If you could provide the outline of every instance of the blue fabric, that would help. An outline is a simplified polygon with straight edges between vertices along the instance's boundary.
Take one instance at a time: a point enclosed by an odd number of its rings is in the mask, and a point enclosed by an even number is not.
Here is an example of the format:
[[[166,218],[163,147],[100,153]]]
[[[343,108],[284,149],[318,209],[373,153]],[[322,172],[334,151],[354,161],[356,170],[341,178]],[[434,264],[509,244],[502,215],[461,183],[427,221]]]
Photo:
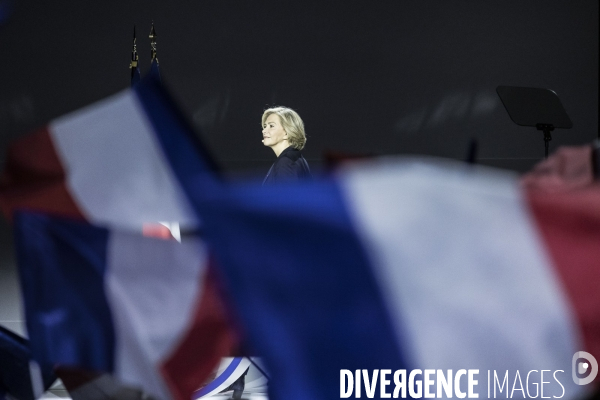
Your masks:
[[[9,19],[12,14],[13,10],[13,5],[14,1],[12,0],[0,0],[0,27],[2,27]]]
[[[19,398],[34,398],[31,383],[29,369],[29,362],[31,357],[28,342],[27,340],[15,334],[0,326],[0,394],[3,391],[9,393],[14,397]]]
[[[29,344],[29,340],[1,326],[0,327],[0,400],[2,393],[10,393],[12,397],[23,400],[28,399],[35,399],[32,386],[29,365],[31,358],[31,353]],[[41,370],[44,389],[48,389],[56,379],[55,375],[52,368],[46,368]]]
[[[33,358],[44,368],[58,364],[83,367],[90,370],[113,371],[115,340],[111,314],[104,292],[104,276],[106,268],[106,250],[109,231],[81,222],[55,218],[40,214],[20,212],[15,215],[14,226],[17,257],[24,300],[27,326]]]
[[[149,74],[159,81],[161,80],[160,74],[158,61],[157,59],[153,59],[151,63],[150,71]]]
[[[135,67],[132,71],[131,76],[131,85],[132,87],[136,85],[140,82],[141,78],[141,75],[139,67]]]
[[[146,78],[134,89],[147,115],[151,122],[164,153],[177,177],[191,198],[208,191],[215,186],[219,169],[206,148],[200,141],[175,104],[171,97],[156,79],[151,76]]]
[[[3,393],[9,393],[12,397],[24,400],[35,399],[31,382],[29,367],[29,362],[31,357],[28,340],[0,326],[0,399],[3,399]]]
[[[201,175],[208,171],[217,172],[218,168],[204,145],[200,141],[172,98],[159,81],[152,76],[142,80],[141,84],[135,87],[134,89],[154,129],[168,159],[177,174],[181,170],[188,170],[188,176]]]
[[[405,358],[398,346],[392,325],[374,278],[365,252],[357,237],[340,192],[332,181],[323,178],[307,182],[262,187],[259,183],[226,188],[212,199],[200,199],[195,202],[204,222],[208,241],[213,249],[237,314],[257,354],[264,358],[271,375],[270,386],[272,399],[339,399],[340,369],[395,369],[406,368]]]

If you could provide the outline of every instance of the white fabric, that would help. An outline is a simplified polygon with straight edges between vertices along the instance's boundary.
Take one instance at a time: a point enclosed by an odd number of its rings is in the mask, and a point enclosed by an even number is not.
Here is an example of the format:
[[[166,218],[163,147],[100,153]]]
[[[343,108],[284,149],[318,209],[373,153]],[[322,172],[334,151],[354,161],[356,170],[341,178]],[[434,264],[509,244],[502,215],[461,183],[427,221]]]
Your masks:
[[[511,388],[518,369],[525,385],[525,376],[529,370],[564,370],[559,378],[570,398],[581,391],[570,378],[571,357],[578,348],[578,332],[561,289],[520,193],[514,175],[456,164],[430,164],[408,160],[403,162],[386,161],[347,171],[342,185],[358,231],[365,245],[397,333],[399,344],[407,353],[409,363],[416,369],[481,369],[477,377],[480,397],[487,397],[487,369],[503,374],[508,370]],[[554,383],[545,387],[544,395],[561,394],[562,390],[549,374],[544,377]]]
[[[112,313],[116,339],[115,375],[127,384],[138,385],[147,392],[162,399],[170,397],[158,372],[161,364],[175,349],[193,320],[195,308],[202,294],[202,281],[206,268],[206,255],[202,242],[194,240],[181,242],[148,238],[139,235],[120,232],[113,232],[109,238],[107,261],[108,267],[105,278],[105,290]]]
[[[196,219],[185,196],[168,164],[141,105],[132,91],[126,91],[55,120],[48,127],[58,155],[67,174],[67,184],[70,192],[86,217],[92,222],[131,228],[139,230],[143,223],[159,221],[177,221],[184,226],[195,226]]]
[[[194,400],[210,398],[218,394],[229,387],[232,384],[249,368],[252,368],[250,360],[245,357],[243,357],[235,368],[229,375],[220,385],[216,387],[211,391],[201,396],[193,396]],[[232,357],[226,357],[221,360],[215,376],[215,380],[219,378],[226,370],[235,359]]]

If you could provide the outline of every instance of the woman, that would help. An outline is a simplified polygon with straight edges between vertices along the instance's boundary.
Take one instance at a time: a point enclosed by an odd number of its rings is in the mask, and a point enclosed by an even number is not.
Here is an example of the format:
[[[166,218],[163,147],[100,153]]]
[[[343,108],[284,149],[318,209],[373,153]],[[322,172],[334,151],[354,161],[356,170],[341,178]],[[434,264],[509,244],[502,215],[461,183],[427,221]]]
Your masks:
[[[262,123],[263,145],[270,147],[274,151],[277,158],[264,179],[263,185],[275,183],[288,180],[297,180],[310,177],[311,175],[309,167],[306,161],[302,156],[301,152],[306,142],[306,138],[303,121],[295,111],[286,107],[276,107],[265,110],[262,116]]]

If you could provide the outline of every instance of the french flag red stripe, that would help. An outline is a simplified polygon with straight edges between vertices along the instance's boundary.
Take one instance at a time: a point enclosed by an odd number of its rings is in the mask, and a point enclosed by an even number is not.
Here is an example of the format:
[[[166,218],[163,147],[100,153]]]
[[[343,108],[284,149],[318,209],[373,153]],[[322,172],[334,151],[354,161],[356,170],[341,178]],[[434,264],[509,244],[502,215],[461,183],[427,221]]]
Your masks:
[[[209,260],[208,272],[204,280],[202,295],[197,304],[191,325],[177,348],[169,358],[163,362],[161,373],[174,396],[179,399],[186,400],[191,399],[191,394],[199,388],[204,382],[199,382],[198,377],[208,376],[212,372],[213,366],[218,364],[222,356],[229,354],[239,341],[237,336],[224,316],[227,314],[223,302],[219,293],[214,268]],[[196,368],[189,368],[195,364]]]
[[[528,199],[539,230],[544,239],[546,248],[552,259],[563,286],[570,300],[571,307],[577,317],[584,342],[585,350],[592,354],[596,359],[600,359],[600,314],[597,309],[600,304],[600,188],[596,185],[588,188],[567,193],[557,193],[549,194],[534,190],[528,193]]]
[[[56,152],[48,130],[46,127],[15,142],[9,147],[8,156],[4,173],[0,181],[0,203],[3,213],[10,219],[13,209],[32,209],[77,218],[83,218],[83,214],[69,192],[65,183],[66,173]]]

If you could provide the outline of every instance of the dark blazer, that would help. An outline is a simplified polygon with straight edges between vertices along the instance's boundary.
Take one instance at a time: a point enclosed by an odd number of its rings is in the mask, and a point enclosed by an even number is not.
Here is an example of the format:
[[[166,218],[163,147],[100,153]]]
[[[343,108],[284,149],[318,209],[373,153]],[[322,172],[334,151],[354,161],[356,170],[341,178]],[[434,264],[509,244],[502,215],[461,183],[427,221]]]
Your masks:
[[[271,167],[264,180],[262,185],[267,185],[284,181],[293,181],[311,177],[310,169],[307,162],[302,156],[300,151],[290,146],[284,150],[282,152]]]

